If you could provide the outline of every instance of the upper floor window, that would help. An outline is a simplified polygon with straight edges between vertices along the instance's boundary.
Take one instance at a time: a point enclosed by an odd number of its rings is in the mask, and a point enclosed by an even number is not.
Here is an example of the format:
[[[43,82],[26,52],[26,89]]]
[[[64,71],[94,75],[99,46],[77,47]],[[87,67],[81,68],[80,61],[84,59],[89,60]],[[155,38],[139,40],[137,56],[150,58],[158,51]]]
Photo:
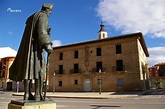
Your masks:
[[[122,53],[121,46],[119,43],[117,46],[116,44],[116,54],[121,54]]]
[[[59,74],[63,74],[63,65],[59,65]]]
[[[96,54],[97,56],[101,56],[101,48],[96,48]]]
[[[74,57],[75,59],[78,58],[78,51],[75,51],[74,53]]]
[[[59,56],[59,60],[63,60],[63,53],[60,53]]]
[[[123,65],[123,60],[116,60],[116,71],[123,71],[124,67],[123,69],[124,66]]]
[[[100,61],[101,62],[96,62],[96,69],[98,73],[101,69],[102,71],[102,62]]]
[[[79,65],[78,64],[74,64],[74,73],[79,73]]]

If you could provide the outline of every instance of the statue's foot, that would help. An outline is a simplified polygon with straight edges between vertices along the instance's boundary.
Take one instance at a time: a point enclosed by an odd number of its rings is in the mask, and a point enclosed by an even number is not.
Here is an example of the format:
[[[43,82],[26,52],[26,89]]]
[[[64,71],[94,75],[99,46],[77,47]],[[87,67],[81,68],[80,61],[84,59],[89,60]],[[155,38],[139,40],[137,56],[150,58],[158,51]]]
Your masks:
[[[34,101],[41,101],[40,98],[40,96],[39,95],[35,95],[34,99],[36,100]]]
[[[29,94],[25,93],[24,96],[24,100],[28,100],[29,96]]]
[[[44,101],[44,97],[43,94],[40,94],[40,97],[41,101]]]
[[[27,93],[25,94],[24,95],[24,100],[34,100],[34,95],[33,97],[32,93],[28,93],[30,94]]]
[[[29,97],[28,100],[35,100],[34,95],[33,97],[32,93],[29,93]]]

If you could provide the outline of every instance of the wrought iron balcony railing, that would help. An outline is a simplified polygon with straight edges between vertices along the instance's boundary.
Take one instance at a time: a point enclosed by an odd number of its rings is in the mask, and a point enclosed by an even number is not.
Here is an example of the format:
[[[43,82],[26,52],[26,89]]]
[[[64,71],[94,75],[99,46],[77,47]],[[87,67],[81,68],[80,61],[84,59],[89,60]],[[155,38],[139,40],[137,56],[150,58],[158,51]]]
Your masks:
[[[125,65],[121,66],[112,66],[112,71],[126,71],[126,69]]]
[[[64,74],[64,70],[55,70],[55,73],[58,74]]]
[[[80,73],[81,73],[81,69],[70,69],[69,73],[73,74]]]
[[[100,68],[98,67],[99,68],[95,67],[93,69],[92,67],[92,72],[101,72],[99,71],[104,72],[105,72],[105,68],[103,67]]]

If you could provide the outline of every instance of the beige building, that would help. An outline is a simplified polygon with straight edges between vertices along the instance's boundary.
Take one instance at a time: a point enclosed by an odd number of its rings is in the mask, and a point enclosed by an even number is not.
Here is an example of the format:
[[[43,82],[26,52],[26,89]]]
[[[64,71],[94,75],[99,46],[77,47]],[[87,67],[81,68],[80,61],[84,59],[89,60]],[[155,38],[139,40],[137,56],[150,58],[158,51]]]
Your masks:
[[[9,79],[9,69],[13,62],[17,53],[15,50],[9,47],[0,47],[0,90],[9,91],[15,91],[20,89],[22,90],[23,85],[18,82],[13,81]]]
[[[98,34],[98,39],[89,41],[54,47],[53,53],[49,56],[49,77],[48,75],[49,83],[49,91],[86,91],[84,92],[93,91],[124,91],[143,90],[148,88],[148,64],[146,59],[149,55],[142,33],[137,33],[129,34],[118,36],[108,37],[107,33],[104,29],[104,24],[100,24],[101,28]]]
[[[12,82],[8,79],[9,75],[9,69],[15,58],[15,56],[17,52],[11,48],[9,47],[0,47],[0,90],[12,90]]]
[[[15,58],[16,57],[3,57],[5,58],[1,58],[0,63],[0,89],[2,90],[6,90],[11,91],[12,89],[12,82],[8,79],[9,77],[9,69]]]

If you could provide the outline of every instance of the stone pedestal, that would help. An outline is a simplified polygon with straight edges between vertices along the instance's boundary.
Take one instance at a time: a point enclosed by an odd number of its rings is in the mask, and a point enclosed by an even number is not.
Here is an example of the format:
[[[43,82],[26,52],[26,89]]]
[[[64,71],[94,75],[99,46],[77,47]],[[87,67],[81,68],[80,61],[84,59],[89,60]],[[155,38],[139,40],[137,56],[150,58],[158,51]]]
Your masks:
[[[54,102],[50,100],[37,102],[38,101],[30,100],[11,100],[11,101],[8,105],[8,109],[56,109],[56,103],[54,103]]]

